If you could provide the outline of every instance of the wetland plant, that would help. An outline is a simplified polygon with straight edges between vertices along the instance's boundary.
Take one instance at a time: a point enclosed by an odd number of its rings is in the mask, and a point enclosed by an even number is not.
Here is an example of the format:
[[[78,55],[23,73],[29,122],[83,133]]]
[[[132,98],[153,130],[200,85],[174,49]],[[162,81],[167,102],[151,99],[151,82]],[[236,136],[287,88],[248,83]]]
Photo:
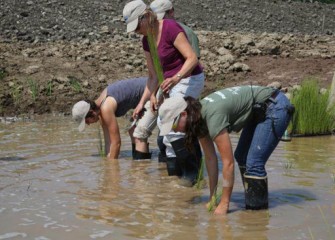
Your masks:
[[[215,208],[218,204],[220,200],[222,195],[222,191],[218,192],[217,189],[217,187],[207,207],[208,212],[210,212],[214,211]]]
[[[300,89],[293,92],[291,101],[295,108],[295,112],[293,116],[292,123],[292,135],[312,135],[331,134],[334,129],[335,109],[335,105],[333,104],[329,105],[329,90],[322,94],[320,93],[320,89],[316,81],[317,80],[310,79],[304,81]]]
[[[79,80],[72,76],[70,76],[68,77],[70,81],[69,80],[70,85],[74,91],[78,93],[82,91],[82,87],[79,81]]]
[[[15,106],[16,105],[19,103],[22,96],[21,93],[21,88],[22,90],[21,86],[14,83],[14,84],[10,86],[10,95],[13,100]]]
[[[4,79],[6,77],[7,73],[4,69],[0,68],[0,81]]]
[[[28,79],[29,89],[30,90],[33,101],[35,102],[38,94],[38,86],[36,81],[32,79]]]
[[[105,149],[104,148],[104,144],[101,132],[100,126],[98,124],[98,140],[99,142],[98,149],[100,157],[104,158],[105,157],[106,157]]]
[[[47,86],[46,90],[47,88],[47,95],[50,96],[52,95],[52,80],[51,80],[49,81],[48,81]]]
[[[204,181],[203,183],[204,177],[203,179],[204,166],[204,162],[203,157],[201,160],[200,167],[197,178],[195,186],[197,189],[201,189],[203,187]]]

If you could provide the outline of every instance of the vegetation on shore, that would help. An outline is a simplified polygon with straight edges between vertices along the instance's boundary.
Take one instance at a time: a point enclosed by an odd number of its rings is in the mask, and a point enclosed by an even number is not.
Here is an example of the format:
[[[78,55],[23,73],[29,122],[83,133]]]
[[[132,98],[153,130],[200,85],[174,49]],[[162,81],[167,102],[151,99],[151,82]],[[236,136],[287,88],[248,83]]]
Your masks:
[[[320,94],[320,89],[316,80],[314,79],[307,79],[303,81],[300,89],[295,89],[292,94],[291,102],[295,107],[295,112],[293,116],[292,123],[292,128],[291,132],[293,136],[296,135],[316,135],[331,134],[334,130],[335,124],[335,104],[329,103],[330,91],[328,90]]]

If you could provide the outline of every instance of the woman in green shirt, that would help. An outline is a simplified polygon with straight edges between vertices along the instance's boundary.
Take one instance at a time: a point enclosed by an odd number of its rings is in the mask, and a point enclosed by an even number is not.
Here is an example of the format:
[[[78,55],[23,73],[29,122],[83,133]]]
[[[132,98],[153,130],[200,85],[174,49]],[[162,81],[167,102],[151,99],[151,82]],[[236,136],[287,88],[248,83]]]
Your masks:
[[[204,98],[200,102],[190,97],[175,97],[165,100],[159,109],[160,126],[160,134],[164,135],[171,130],[185,132],[187,146],[192,146],[191,142],[194,137],[198,137],[205,155],[206,167],[208,172],[210,188],[210,198],[215,193],[218,182],[218,163],[214,143],[219,151],[223,165],[223,185],[221,201],[215,210],[215,214],[223,214],[227,213],[234,182],[234,156],[240,169],[245,190],[246,209],[263,209],[268,208],[267,174],[265,168],[265,164],[277,145],[288,125],[294,109],[285,95],[276,89],[268,87],[252,86],[239,86],[221,90],[213,93]],[[229,132],[238,132],[243,129],[236,149],[233,155]]]

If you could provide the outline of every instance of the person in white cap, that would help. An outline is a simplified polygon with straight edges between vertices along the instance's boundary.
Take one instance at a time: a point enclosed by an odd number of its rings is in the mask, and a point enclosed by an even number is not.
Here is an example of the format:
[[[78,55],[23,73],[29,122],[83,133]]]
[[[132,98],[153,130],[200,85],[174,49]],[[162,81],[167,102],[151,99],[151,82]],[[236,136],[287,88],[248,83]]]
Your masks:
[[[192,147],[192,140],[197,136],[204,152],[210,187],[210,200],[215,193],[218,183],[218,159],[216,155],[215,144],[221,156],[223,181],[221,200],[215,210],[214,214],[226,214],[229,209],[229,205],[234,183],[234,157],[239,166],[245,190],[245,201],[246,209],[256,210],[268,208],[268,195],[267,174],[265,168],[265,164],[276,147],[285,131],[295,109],[284,94],[276,88],[256,86],[238,86],[217,91],[207,96],[200,101],[189,97],[178,96],[165,100],[159,109],[160,125],[160,135],[168,134],[172,130],[186,133],[186,146]],[[229,133],[233,131],[238,133],[241,129],[242,132],[234,154],[233,153]]]
[[[127,28],[127,32],[135,32],[143,36],[142,43],[146,59],[149,72],[149,78],[147,83],[148,93],[141,96],[145,101],[150,99],[150,103],[152,111],[156,110],[158,106],[155,92],[159,85],[152,58],[148,41],[148,32],[151,32],[155,40],[159,59],[163,71],[164,79],[160,87],[164,94],[170,97],[179,95],[184,96],[191,96],[195,98],[199,97],[204,87],[204,75],[202,67],[199,63],[197,56],[190,44],[182,27],[174,19],[166,19],[158,20],[156,14],[150,9],[148,9],[144,2],[140,0],[135,0],[126,4],[123,10],[123,15]],[[178,152],[182,152],[183,144],[183,133],[177,133],[171,132],[171,135],[167,135],[164,139],[164,143],[167,147],[167,157],[166,161],[170,160],[173,162],[178,161]],[[157,115],[147,111],[139,122],[134,132],[134,137],[141,139],[147,137],[145,134],[150,131],[150,128],[156,125]],[[199,166],[197,165],[192,172],[192,174],[186,174],[185,171],[170,171],[178,175],[187,176],[193,185],[195,181],[194,177],[198,171]],[[200,163],[201,154],[201,151],[196,151],[200,154],[189,153],[188,161]],[[139,104],[134,111],[134,117],[141,111],[144,105]],[[136,150],[141,150],[141,145],[136,145]],[[152,115],[147,117],[150,113]],[[145,146],[143,143],[143,150]]]
[[[156,12],[157,18],[158,20],[165,19],[175,19],[174,12],[174,8],[172,2],[168,0],[155,0],[150,3],[150,7],[155,14]],[[184,24],[180,22],[177,23],[183,28],[192,47],[198,58],[199,59],[200,59],[200,55],[199,40],[197,36],[193,30],[191,28]]]
[[[88,125],[100,121],[103,130],[105,143],[105,152],[107,157],[114,159],[118,158],[120,153],[121,141],[120,133],[117,118],[126,114],[130,109],[134,109],[139,103],[143,94],[146,90],[146,86],[147,78],[136,78],[134,79],[121,80],[108,85],[96,100],[80,101],[75,104],[72,109],[72,116],[75,121],[79,123],[78,131],[84,131],[86,124]],[[135,141],[132,135],[135,126],[134,126],[128,130],[132,143],[133,150],[132,152],[134,160],[143,159],[151,159],[151,153],[142,153],[135,150]]]

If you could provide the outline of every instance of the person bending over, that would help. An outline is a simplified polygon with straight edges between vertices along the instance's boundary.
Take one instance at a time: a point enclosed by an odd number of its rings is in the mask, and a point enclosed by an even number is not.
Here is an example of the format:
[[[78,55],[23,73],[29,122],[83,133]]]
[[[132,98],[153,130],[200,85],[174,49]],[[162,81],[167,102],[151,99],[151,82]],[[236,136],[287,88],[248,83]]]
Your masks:
[[[267,173],[265,169],[265,165],[287,127],[295,109],[284,94],[278,90],[270,87],[250,86],[238,86],[217,91],[205,97],[200,102],[190,97],[185,98],[178,96],[166,99],[159,109],[159,116],[161,120],[160,129],[160,135],[168,134],[172,130],[186,133],[186,146],[192,146],[192,139],[197,136],[204,151],[206,166],[208,172],[211,198],[215,193],[218,183],[218,161],[214,145],[214,142],[221,156],[223,181],[222,196],[220,202],[215,210],[215,214],[224,214],[228,212],[230,199],[234,184],[234,156],[238,164],[245,190],[245,199],[246,209],[268,209],[268,196]],[[242,130],[234,155],[229,133],[233,131],[237,132]]]

